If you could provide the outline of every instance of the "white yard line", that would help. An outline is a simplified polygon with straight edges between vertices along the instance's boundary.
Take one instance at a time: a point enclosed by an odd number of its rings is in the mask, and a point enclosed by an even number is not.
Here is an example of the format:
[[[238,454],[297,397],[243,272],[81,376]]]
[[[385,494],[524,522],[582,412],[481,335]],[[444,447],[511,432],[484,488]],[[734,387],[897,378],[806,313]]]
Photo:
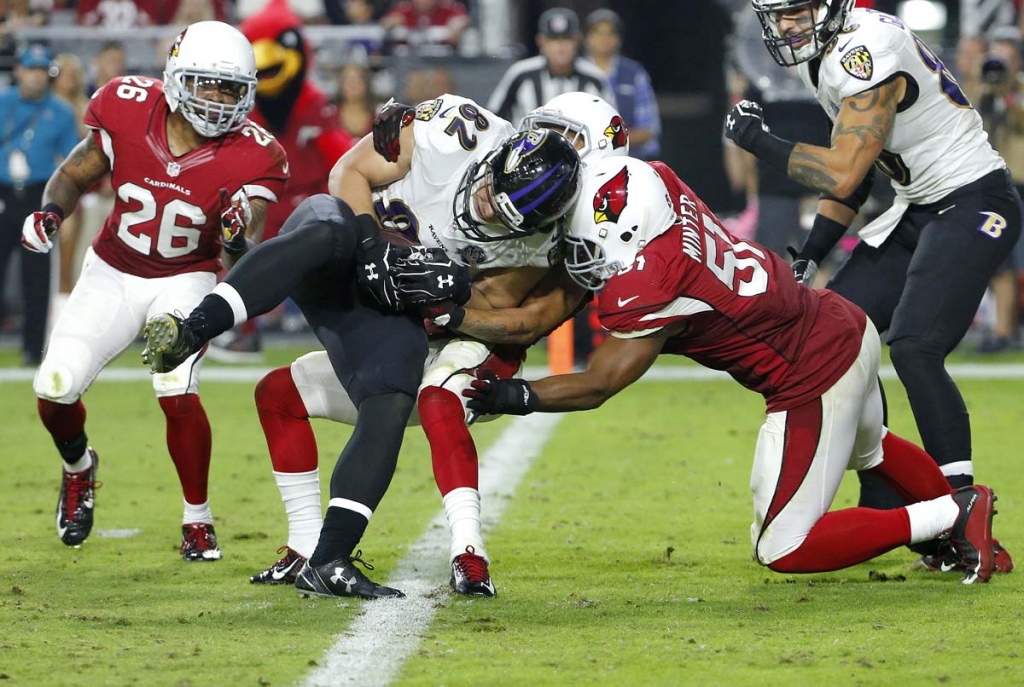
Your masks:
[[[365,687],[388,686],[398,675],[404,663],[415,651],[423,634],[427,631],[436,611],[438,589],[445,585],[450,575],[448,529],[444,514],[440,512],[397,565],[386,585],[403,590],[408,598],[365,602],[363,612],[338,639],[303,684],[316,687],[357,684]],[[533,461],[538,456],[562,417],[557,414],[537,414],[514,419],[481,459],[480,484],[485,530],[498,524],[506,505]]]
[[[986,364],[964,363],[949,365],[946,369],[954,379],[984,379],[988,380],[1011,379],[1024,379],[1024,364]],[[726,373],[701,367],[683,367],[655,366],[645,374],[641,381],[718,381],[731,379]],[[271,368],[237,367],[206,367],[201,372],[201,380],[208,382],[224,382],[255,383],[271,370]],[[131,382],[148,381],[150,376],[147,370],[140,368],[108,368],[100,372],[98,382]],[[27,368],[0,368],[0,382],[32,382],[36,370]],[[541,366],[529,366],[524,369],[524,377],[528,379],[538,379],[547,375],[547,369]],[[882,379],[890,380],[898,378],[892,366],[883,366],[879,372]]]

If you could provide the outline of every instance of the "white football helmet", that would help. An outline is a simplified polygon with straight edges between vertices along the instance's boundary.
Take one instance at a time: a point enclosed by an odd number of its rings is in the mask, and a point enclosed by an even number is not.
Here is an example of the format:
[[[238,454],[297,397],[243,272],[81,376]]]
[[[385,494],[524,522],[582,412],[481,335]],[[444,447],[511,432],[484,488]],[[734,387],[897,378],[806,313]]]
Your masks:
[[[847,17],[854,7],[856,0],[751,0],[753,9],[757,14],[763,29],[762,40],[777,63],[783,66],[793,66],[810,60],[820,55],[828,44],[843,29]],[[786,36],[780,35],[778,23],[778,14],[783,11],[800,9],[809,6],[813,9],[814,24],[802,32]],[[807,43],[797,48],[792,43],[807,39]]]
[[[617,110],[601,97],[578,91],[565,93],[553,98],[544,105],[533,110],[520,121],[519,130],[546,128],[557,130],[574,144],[584,165],[590,164],[607,156],[627,156],[629,152],[629,139],[628,130]]]
[[[566,233],[567,255],[565,261],[567,271],[576,283],[589,290],[597,291],[615,274],[631,266],[639,253],[648,242],[665,232],[679,220],[668,190],[660,177],[650,165],[638,159],[611,157],[590,164],[584,171],[582,189]]]
[[[227,24],[215,21],[202,21],[191,25],[179,34],[169,51],[164,72],[164,94],[172,112],[179,110],[199,134],[205,137],[216,137],[241,128],[255,104],[256,76],[255,57],[250,43],[238,30]],[[212,87],[232,97],[235,102],[223,102],[199,96],[199,89]]]

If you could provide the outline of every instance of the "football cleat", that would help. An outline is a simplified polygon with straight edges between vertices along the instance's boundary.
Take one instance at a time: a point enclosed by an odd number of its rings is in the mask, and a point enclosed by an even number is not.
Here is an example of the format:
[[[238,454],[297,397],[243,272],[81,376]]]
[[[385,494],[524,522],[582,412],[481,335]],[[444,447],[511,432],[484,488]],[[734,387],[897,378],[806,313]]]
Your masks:
[[[195,336],[190,329],[183,324],[183,318],[173,314],[166,313],[151,318],[144,327],[143,334],[146,340],[146,346],[142,352],[143,363],[150,365],[152,373],[166,373],[176,368],[201,347],[196,345]]]
[[[314,567],[308,564],[300,570],[295,581],[295,586],[301,597],[354,597],[366,599],[393,598],[404,598],[405,594],[399,590],[380,585],[369,579],[355,566],[356,562],[362,565],[368,570],[372,570],[373,566],[361,560],[361,550],[351,557],[343,557],[322,565]]]
[[[56,524],[57,532],[63,543],[69,546],[80,546],[90,534],[93,524],[94,498],[95,490],[102,485],[95,480],[98,466],[98,455],[90,446],[87,450],[93,460],[90,469],[78,472],[63,471],[62,482],[56,513]]]
[[[216,561],[222,559],[222,553],[218,546],[214,525],[205,523],[192,523],[182,525],[182,535],[181,554],[183,561],[196,562]]]
[[[250,582],[256,584],[294,584],[299,572],[306,563],[307,559],[296,552],[288,546],[283,546],[277,550],[277,554],[286,553],[283,557],[267,569],[249,577]]]
[[[948,543],[944,541],[940,544],[940,548],[937,554],[922,556],[914,563],[914,567],[930,572],[950,572],[954,571],[963,572],[965,568],[956,553]],[[993,554],[996,573],[1004,574],[1012,571],[1014,567],[1013,560],[1009,553],[1000,543],[997,539],[993,538]]]
[[[959,507],[960,513],[948,534],[950,544],[964,567],[964,576],[961,583],[988,582],[995,568],[994,544],[992,538],[992,521],[996,497],[990,488],[980,485],[974,485],[961,488],[952,493],[952,497]]]
[[[452,572],[450,583],[454,592],[460,594],[492,597],[496,595],[496,590],[490,577],[487,560],[476,554],[473,546],[467,546],[465,552],[455,557],[452,562]]]

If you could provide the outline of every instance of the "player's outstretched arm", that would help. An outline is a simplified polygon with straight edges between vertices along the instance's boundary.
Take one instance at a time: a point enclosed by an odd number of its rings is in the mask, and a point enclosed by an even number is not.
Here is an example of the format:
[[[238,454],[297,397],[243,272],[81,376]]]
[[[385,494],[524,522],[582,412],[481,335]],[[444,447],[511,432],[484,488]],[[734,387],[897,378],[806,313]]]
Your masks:
[[[627,339],[609,337],[596,349],[585,372],[550,377],[534,382],[515,379],[499,380],[491,376],[475,381],[470,389],[463,391],[463,395],[469,398],[468,407],[481,414],[511,414],[522,415],[534,412],[563,412],[594,409],[642,376],[660,353],[669,335],[662,330],[653,336]]]
[[[42,201],[43,205],[55,204],[61,208],[66,216],[74,211],[81,196],[98,182],[111,169],[109,160],[97,142],[95,132],[90,132],[75,147],[50,178],[45,187]]]
[[[906,81],[901,77],[843,100],[833,128],[830,149],[802,143],[796,144],[788,160],[787,173],[791,178],[819,192],[839,198],[845,198],[854,195],[879,155],[894,126],[898,106],[906,92]]]
[[[550,270],[530,292],[519,306],[494,309],[481,309],[470,302],[456,331],[484,341],[493,343],[532,344],[562,323],[574,313],[587,293],[570,278],[562,266]]]

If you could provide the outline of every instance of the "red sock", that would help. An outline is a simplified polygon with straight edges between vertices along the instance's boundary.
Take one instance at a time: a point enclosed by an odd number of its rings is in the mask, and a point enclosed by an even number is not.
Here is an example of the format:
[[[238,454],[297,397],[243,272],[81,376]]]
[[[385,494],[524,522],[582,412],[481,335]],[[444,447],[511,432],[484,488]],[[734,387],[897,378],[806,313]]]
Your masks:
[[[208,481],[211,451],[211,431],[208,418],[197,394],[185,394],[177,396],[162,397],[158,399],[167,421],[167,445],[178,474],[185,500],[191,504],[198,505],[208,501]]]
[[[949,494],[951,489],[945,477],[935,462],[924,449],[888,431],[882,442],[883,460],[881,465],[871,471],[881,476],[902,496],[910,503],[929,500]]]
[[[49,432],[54,440],[58,442],[68,442],[80,436],[84,430],[84,426],[86,418],[86,409],[80,399],[72,404],[62,404],[43,399],[37,399],[37,409],[44,426]]]
[[[455,393],[439,387],[427,387],[419,394],[418,409],[421,423],[430,444],[433,470],[436,482],[442,496],[459,487],[478,488],[478,457],[475,445],[465,421],[465,412],[461,402]]]
[[[262,378],[256,386],[255,399],[258,415],[265,435],[274,471],[284,473],[312,472],[318,468],[318,453],[315,437],[308,418],[308,414],[288,367],[282,367],[272,371]]]
[[[797,550],[772,563],[768,567],[777,573],[805,573],[824,572],[842,569],[868,560],[910,542],[910,520],[905,508],[890,510],[879,510],[859,507],[830,512],[824,515],[812,528],[807,537]]]

